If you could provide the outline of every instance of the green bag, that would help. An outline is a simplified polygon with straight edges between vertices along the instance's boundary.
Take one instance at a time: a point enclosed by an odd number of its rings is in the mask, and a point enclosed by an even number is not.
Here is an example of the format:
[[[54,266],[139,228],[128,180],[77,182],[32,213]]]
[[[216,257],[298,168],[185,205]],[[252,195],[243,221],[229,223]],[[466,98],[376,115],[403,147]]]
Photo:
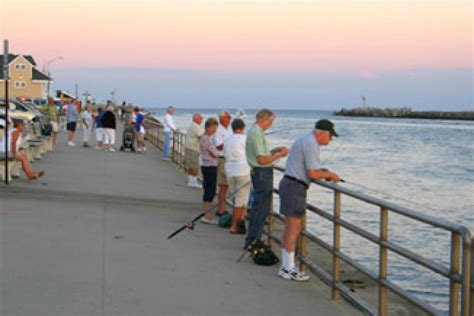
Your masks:
[[[226,213],[221,216],[220,217],[218,222],[218,226],[222,228],[230,228],[232,224],[232,215],[228,213]]]

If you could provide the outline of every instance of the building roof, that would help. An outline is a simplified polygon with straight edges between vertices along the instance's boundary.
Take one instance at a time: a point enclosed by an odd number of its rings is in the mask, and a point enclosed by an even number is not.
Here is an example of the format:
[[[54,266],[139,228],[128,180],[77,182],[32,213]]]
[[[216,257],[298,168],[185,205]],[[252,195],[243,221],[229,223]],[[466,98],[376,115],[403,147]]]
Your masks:
[[[32,76],[32,80],[42,80],[51,81],[52,79],[45,74],[35,68],[33,68]]]
[[[52,78],[48,77],[48,76],[37,69],[34,67],[37,65],[34,59],[31,55],[21,55],[33,66],[32,79],[33,80],[52,80]],[[3,76],[4,54],[0,55],[0,80],[5,78]],[[8,56],[8,61],[9,63],[19,56],[20,55],[10,54]]]

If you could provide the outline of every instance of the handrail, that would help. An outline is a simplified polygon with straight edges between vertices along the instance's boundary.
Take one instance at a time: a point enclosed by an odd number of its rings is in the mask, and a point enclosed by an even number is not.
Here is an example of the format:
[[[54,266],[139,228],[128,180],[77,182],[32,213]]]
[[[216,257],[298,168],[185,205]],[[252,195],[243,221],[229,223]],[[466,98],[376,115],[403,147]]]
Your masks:
[[[307,210],[333,223],[333,243],[329,244],[313,234],[306,229],[306,215],[303,219],[303,230],[298,240],[297,255],[302,270],[308,269],[326,283],[332,287],[332,299],[337,300],[342,296],[368,314],[384,316],[388,314],[388,294],[389,290],[408,300],[422,310],[433,315],[441,315],[440,311],[387,279],[388,259],[388,250],[395,253],[446,278],[450,281],[449,308],[449,316],[459,315],[459,306],[461,306],[461,316],[469,316],[471,301],[471,281],[474,292],[474,277],[471,277],[471,255],[474,250],[474,241],[471,236],[471,232],[464,226],[431,216],[387,201],[354,191],[337,184],[321,180],[311,181],[317,185],[334,191],[334,210],[333,214],[307,203]],[[451,260],[449,268],[394,243],[388,239],[389,219],[390,212],[451,232]],[[343,210],[341,199],[343,195],[380,207],[380,228],[379,235],[371,233],[360,227],[341,218],[341,214]],[[347,229],[353,233],[364,238],[374,244],[379,246],[379,271],[375,272],[365,267],[340,250],[342,242],[340,232],[341,228]],[[379,284],[379,295],[378,306],[375,308],[365,301],[341,282],[341,274],[340,261],[345,262]],[[313,242],[332,253],[333,259],[332,272],[328,273],[309,258],[307,254],[307,247],[308,241]],[[172,159],[180,168],[184,169],[185,154],[184,150],[185,134],[179,131],[172,134]],[[146,119],[145,124],[147,140],[159,148],[163,149],[163,125],[155,120]],[[268,227],[265,231],[269,244],[273,241],[281,246],[281,241],[273,233],[273,217],[285,222],[285,217],[273,211],[269,214]],[[275,166],[274,171],[285,172],[284,168]],[[279,194],[278,189],[274,188],[274,193]]]

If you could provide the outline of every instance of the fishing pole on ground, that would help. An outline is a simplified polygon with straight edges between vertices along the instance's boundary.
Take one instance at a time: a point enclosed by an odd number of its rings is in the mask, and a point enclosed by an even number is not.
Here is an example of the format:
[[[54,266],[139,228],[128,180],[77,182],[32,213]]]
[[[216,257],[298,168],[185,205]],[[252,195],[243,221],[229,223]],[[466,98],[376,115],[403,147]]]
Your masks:
[[[206,212],[203,212],[194,218],[189,222],[183,225],[175,231],[168,236],[167,239],[171,239],[172,238],[186,229],[193,230],[196,223],[200,219],[205,216]],[[231,195],[229,198],[233,197],[245,187],[251,184],[251,181],[249,181],[239,187],[234,193],[233,191]],[[216,209],[219,205],[220,204],[216,204],[207,211],[210,212]]]

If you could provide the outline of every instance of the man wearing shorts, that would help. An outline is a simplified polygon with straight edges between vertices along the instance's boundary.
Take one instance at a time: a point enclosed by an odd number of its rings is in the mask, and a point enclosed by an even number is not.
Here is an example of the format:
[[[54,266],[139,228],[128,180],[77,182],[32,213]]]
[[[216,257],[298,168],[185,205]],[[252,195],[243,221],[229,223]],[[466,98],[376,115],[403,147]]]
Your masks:
[[[304,216],[306,209],[307,190],[312,180],[323,179],[335,182],[339,182],[340,178],[334,173],[321,168],[320,161],[320,146],[328,145],[333,136],[338,137],[333,122],[323,119],[316,122],[314,130],[310,133],[300,137],[295,141],[290,150],[289,156],[287,160],[285,173],[279,185],[280,201],[280,213],[286,216],[287,220],[282,239],[282,264],[279,270],[278,275],[284,279],[298,281],[305,281],[309,280],[309,275],[298,270],[294,260],[297,238],[301,231],[302,223],[302,217]]]
[[[202,122],[202,116],[198,113],[193,114],[193,121],[187,130],[186,136],[185,147],[185,159],[186,169],[188,176],[188,181],[187,185],[191,187],[200,188],[201,186],[198,182],[197,178],[199,174],[199,170],[200,142],[200,137],[203,135],[204,131],[200,126]]]
[[[74,142],[74,137],[77,125],[77,121],[79,117],[79,115],[76,107],[74,103],[70,101],[68,101],[67,112],[66,116],[67,118],[68,142],[68,146],[69,146],[73,147],[77,145]]]
[[[230,126],[231,118],[231,113],[227,111],[223,111],[219,113],[219,125],[213,139],[214,144],[219,151],[218,174],[218,183],[219,189],[218,198],[219,206],[216,215],[219,217],[225,213],[227,189],[228,190],[227,176],[225,172],[224,144],[224,140],[228,137],[232,135],[232,130]]]

